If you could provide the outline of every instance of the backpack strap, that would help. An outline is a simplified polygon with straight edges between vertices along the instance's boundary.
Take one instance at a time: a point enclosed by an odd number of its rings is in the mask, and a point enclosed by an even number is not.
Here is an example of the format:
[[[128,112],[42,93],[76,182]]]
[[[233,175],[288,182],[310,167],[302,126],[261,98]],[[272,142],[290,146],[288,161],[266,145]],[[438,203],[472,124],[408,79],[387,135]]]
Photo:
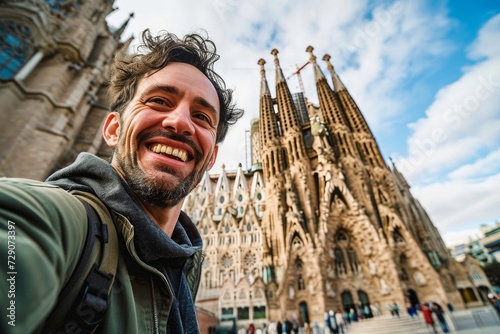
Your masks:
[[[115,226],[108,210],[99,199],[92,194],[74,191],[73,195],[79,199],[86,209],[88,228],[85,244],[80,259],[69,280],[60,293],[56,306],[49,317],[43,331],[45,333],[93,333],[104,318],[108,307],[109,297],[116,273],[118,264],[119,252],[118,239]]]

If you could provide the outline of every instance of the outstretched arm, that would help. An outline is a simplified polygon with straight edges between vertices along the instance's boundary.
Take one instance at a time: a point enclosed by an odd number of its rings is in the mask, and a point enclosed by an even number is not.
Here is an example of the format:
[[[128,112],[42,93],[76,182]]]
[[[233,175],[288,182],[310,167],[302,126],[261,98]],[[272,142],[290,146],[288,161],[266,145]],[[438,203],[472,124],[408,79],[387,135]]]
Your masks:
[[[0,333],[31,333],[43,323],[56,303],[59,293],[77,264],[84,244],[87,230],[87,220],[85,210],[80,202],[64,190],[41,182],[21,179],[0,178],[0,320]]]

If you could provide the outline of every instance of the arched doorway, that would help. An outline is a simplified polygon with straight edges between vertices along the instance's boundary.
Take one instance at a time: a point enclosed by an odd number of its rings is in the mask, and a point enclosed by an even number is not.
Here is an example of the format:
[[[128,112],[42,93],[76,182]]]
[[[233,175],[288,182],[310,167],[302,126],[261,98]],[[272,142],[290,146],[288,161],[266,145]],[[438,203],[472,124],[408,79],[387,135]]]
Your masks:
[[[358,297],[360,304],[360,311],[364,318],[369,318],[373,317],[373,315],[371,311],[369,298],[367,294],[363,291],[362,290],[358,290]]]
[[[304,322],[310,323],[309,318],[308,311],[308,307],[306,302],[303,301],[299,303],[299,309],[301,320],[301,324],[306,323]]]
[[[356,307],[353,300],[352,295],[350,291],[343,291],[341,295],[342,305],[345,312],[349,312],[349,311],[352,307],[356,312]]]
[[[409,300],[409,303],[413,306],[415,306],[420,304],[418,297],[416,293],[413,289],[408,289],[407,292],[407,296]]]

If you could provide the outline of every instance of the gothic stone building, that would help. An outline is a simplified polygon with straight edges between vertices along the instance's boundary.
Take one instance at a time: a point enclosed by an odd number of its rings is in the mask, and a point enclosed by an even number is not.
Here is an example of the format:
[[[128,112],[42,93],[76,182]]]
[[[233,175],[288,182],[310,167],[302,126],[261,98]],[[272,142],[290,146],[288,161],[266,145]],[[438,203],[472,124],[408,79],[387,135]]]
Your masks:
[[[2,109],[0,116],[0,176],[24,177],[41,180],[46,178],[52,171],[73,161],[78,152],[87,151],[106,158],[110,153],[102,140],[101,127],[108,111],[108,103],[106,95],[107,68],[117,50],[129,43],[121,43],[120,39],[128,20],[119,29],[113,30],[107,25],[105,18],[113,9],[114,0],[29,0],[19,1],[7,0],[0,3],[0,98]]]
[[[198,187],[185,201],[185,210],[192,216],[204,239],[206,256],[197,305],[218,315],[234,314],[242,326],[297,317],[299,321],[323,324],[325,311],[353,309],[367,317],[378,311],[387,312],[387,307],[395,303],[401,306],[434,301],[444,305],[451,303],[459,309],[465,306],[456,282],[467,282],[467,275],[450,255],[437,230],[421,205],[412,195],[405,179],[395,166],[387,167],[375,139],[358,107],[325,55],[324,59],[331,74],[332,88],[317,63],[311,47],[307,47],[316,82],[319,106],[307,103],[302,93],[291,94],[279,64],[278,51],[273,49],[276,78],[276,95],[272,96],[267,82],[263,59],[261,59],[260,118],[252,124],[251,136],[253,168],[248,171],[227,172],[224,168],[220,175],[206,175]]]

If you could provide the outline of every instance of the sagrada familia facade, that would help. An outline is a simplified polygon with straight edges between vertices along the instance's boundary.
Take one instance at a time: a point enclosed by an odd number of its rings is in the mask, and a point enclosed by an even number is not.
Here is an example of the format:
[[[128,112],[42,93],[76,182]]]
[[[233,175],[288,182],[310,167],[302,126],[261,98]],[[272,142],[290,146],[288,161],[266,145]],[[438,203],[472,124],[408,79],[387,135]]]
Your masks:
[[[395,303],[401,306],[432,301],[461,307],[478,294],[462,268],[451,257],[435,227],[420,204],[411,194],[409,185],[394,165],[387,167],[375,139],[358,107],[329,62],[329,56],[324,57],[331,76],[332,87],[316,62],[312,47],[308,47],[310,63],[314,70],[319,105],[308,104],[302,93],[291,94],[279,64],[278,51],[273,49],[276,83],[274,98],[267,83],[264,60],[259,61],[261,74],[260,101],[260,118],[251,124],[252,166],[251,170],[224,171],[219,175],[206,174],[196,190],[186,199],[184,208],[197,225],[204,240],[205,263],[196,306],[217,316],[234,315],[242,326],[251,322],[256,324],[295,317],[300,321],[322,323],[324,312],[331,310],[355,310],[368,316]],[[102,140],[101,125],[109,109],[106,93],[107,68],[115,53],[129,45],[130,41],[120,42],[128,20],[115,30],[107,25],[106,16],[114,10],[114,0],[27,0],[23,1],[5,0],[0,3],[0,171],[0,176],[22,177],[43,180],[53,171],[72,162],[78,153],[85,151],[107,158],[111,153]]]
[[[251,126],[252,170],[223,171],[219,176],[206,174],[202,182],[186,201],[185,208],[197,224],[205,243],[204,275],[196,304],[219,315],[233,314],[240,320],[256,323],[296,318],[301,322],[323,322],[325,311],[334,310],[351,311],[370,317],[375,312],[386,312],[390,305],[420,304],[433,301],[445,306],[449,303],[458,308],[464,308],[464,294],[471,293],[470,283],[463,269],[451,256],[437,230],[421,205],[412,195],[408,183],[395,166],[386,164],[375,139],[359,108],[330,63],[330,55],[323,56],[331,76],[332,87],[317,63],[312,47],[307,47],[314,73],[319,105],[307,103],[303,93],[291,93],[280,66],[277,49],[273,50],[276,84],[274,98],[266,80],[265,60],[259,60],[261,76],[260,93],[260,117]]]

